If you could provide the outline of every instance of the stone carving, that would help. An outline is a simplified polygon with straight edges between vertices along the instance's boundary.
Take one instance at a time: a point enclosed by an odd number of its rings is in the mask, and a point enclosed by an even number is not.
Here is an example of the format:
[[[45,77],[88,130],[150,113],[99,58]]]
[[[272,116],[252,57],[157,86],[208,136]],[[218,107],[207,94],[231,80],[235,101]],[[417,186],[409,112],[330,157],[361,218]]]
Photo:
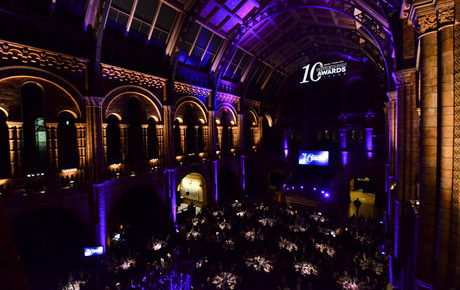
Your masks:
[[[176,81],[174,84],[174,88],[176,92],[182,93],[187,95],[196,96],[200,96],[204,98],[206,98],[210,97],[212,90],[210,89],[205,88],[188,84]]]
[[[453,6],[442,6],[444,7],[439,7],[437,10],[438,20],[439,24],[449,24],[454,22],[454,10]]]
[[[227,93],[218,92],[217,95],[217,100],[219,101],[232,103],[237,104],[240,102],[240,97]]]
[[[33,47],[6,41],[0,41],[0,53],[2,61],[29,65],[41,67],[53,68],[59,70],[68,70],[72,72],[82,72],[87,69],[88,60],[54,52]]]
[[[402,86],[410,84],[412,84],[413,80],[413,76],[415,76],[415,68],[413,69],[411,69],[399,71],[395,71],[393,75],[393,77],[395,81],[397,86]]]
[[[434,14],[428,14],[424,15],[420,15],[418,18],[418,32],[422,34],[433,30],[437,28],[437,22],[436,15]]]
[[[454,25],[454,124],[453,129],[454,127],[453,170],[453,187],[452,196],[451,233],[451,241],[452,245],[458,244],[456,240],[457,235],[453,234],[458,232],[458,220],[460,205],[459,206],[460,178],[460,25]],[[449,259],[449,268],[455,269],[455,259]],[[457,254],[459,249],[456,248]]]
[[[155,88],[160,89],[164,88],[166,83],[166,79],[154,76],[125,69],[118,67],[105,64],[101,64],[103,77],[107,78],[111,80],[117,80],[121,82]]]
[[[246,100],[246,104],[250,106],[251,107],[257,108],[260,109],[260,107],[261,103],[258,101],[247,99]]]
[[[105,98],[99,97],[85,97],[86,102],[89,107],[102,107],[102,106],[104,99]]]

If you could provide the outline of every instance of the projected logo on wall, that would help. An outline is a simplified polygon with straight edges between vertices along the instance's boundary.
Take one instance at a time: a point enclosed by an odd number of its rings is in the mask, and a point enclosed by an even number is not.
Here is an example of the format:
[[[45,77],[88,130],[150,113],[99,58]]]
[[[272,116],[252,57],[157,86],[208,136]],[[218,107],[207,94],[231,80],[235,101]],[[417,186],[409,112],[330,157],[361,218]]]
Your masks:
[[[344,60],[335,62],[324,64],[320,62],[316,62],[310,69],[310,64],[303,67],[304,73],[303,79],[300,84],[308,83],[311,81],[315,82],[319,81],[323,77],[329,77],[342,75],[346,75],[347,64]]]
[[[329,162],[329,152],[327,151],[299,151],[299,165],[312,165],[323,166],[327,166]]]

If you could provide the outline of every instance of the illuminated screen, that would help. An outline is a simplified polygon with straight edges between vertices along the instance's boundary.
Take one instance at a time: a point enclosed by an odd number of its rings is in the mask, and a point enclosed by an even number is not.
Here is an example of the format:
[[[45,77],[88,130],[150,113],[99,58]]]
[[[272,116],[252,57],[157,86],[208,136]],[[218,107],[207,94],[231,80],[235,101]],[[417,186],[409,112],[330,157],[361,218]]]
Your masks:
[[[329,152],[327,151],[299,151],[299,165],[309,165],[324,166],[328,166],[329,160]]]
[[[84,248],[84,255],[85,257],[99,255],[103,255],[104,251],[103,246],[97,246],[99,247]]]

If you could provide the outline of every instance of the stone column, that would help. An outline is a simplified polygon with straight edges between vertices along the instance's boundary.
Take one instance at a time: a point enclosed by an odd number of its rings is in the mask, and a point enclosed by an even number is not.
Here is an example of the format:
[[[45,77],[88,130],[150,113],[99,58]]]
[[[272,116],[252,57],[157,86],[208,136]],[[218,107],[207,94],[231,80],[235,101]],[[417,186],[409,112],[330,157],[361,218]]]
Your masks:
[[[186,133],[187,125],[180,125],[181,139],[182,155],[184,155],[188,154],[187,146],[187,142],[189,142],[190,141],[185,139],[187,138]]]
[[[46,131],[48,158],[48,162],[49,170],[52,172],[56,172],[58,169],[58,152],[57,131],[58,123],[46,123]]]
[[[237,130],[236,135],[237,133],[237,138],[235,144],[235,146],[242,155],[244,152],[244,124],[244,119],[243,121],[244,115],[242,114],[238,114],[237,119],[238,117],[237,126]]]
[[[214,160],[216,156],[216,142],[217,138],[216,133],[216,112],[214,111],[209,110],[208,113],[208,157],[210,160]]]
[[[449,266],[448,279],[452,288],[455,289],[460,289],[460,227],[458,226],[460,205],[460,154],[460,31],[459,14],[457,14],[456,24],[454,26],[454,89],[454,132],[453,167],[453,181],[452,204],[451,237],[450,236],[451,253],[449,256]],[[457,4],[456,10],[460,9]]]
[[[21,142],[22,128],[23,122],[18,122],[6,121],[9,129],[10,153],[10,159],[11,177],[16,177],[20,175],[21,169]]]
[[[438,145],[439,141],[438,130],[438,48],[437,21],[433,5],[421,5],[418,10],[416,9],[417,16],[418,30],[420,34],[419,41],[419,59],[421,115],[420,132],[421,136],[420,189],[420,213],[417,221],[415,271],[414,279],[417,289],[429,289],[433,287],[435,276],[435,267],[436,221],[437,189],[439,185],[438,180]]]
[[[453,151],[454,145],[453,140],[454,136],[453,133],[454,115],[453,111],[454,101],[454,83],[453,74],[454,70],[453,51],[453,25],[454,5],[453,1],[437,1],[436,6],[436,11],[438,19],[438,131],[438,181],[436,201],[437,202],[436,231],[435,257],[436,261],[435,267],[436,271],[434,282],[437,289],[445,289],[449,286],[454,286],[451,283],[457,276],[448,277],[450,255],[453,253],[450,251],[456,248],[456,244],[450,245],[451,231],[452,213]],[[450,283],[448,278],[451,278]]]
[[[162,107],[164,111],[163,113],[164,117],[163,126],[163,150],[161,155],[163,156],[163,165],[169,166],[175,163],[174,156],[174,141],[173,137],[174,125],[174,108],[166,105]]]
[[[156,125],[157,139],[158,145],[158,149],[159,165],[165,164],[164,163],[164,125]]]
[[[262,145],[263,141],[263,120],[264,116],[259,116],[258,118],[258,122],[257,133],[258,131],[257,139],[255,139],[256,146],[259,147]]]
[[[216,126],[217,128],[216,148],[220,148],[219,149],[222,153],[222,145],[223,147],[222,140],[223,126],[222,126],[218,125],[220,126]],[[218,143],[219,146],[217,146]]]
[[[128,145],[128,132],[129,124],[120,124],[120,134],[121,144],[122,162],[121,170],[120,168],[121,173],[126,173],[128,168],[130,169],[128,165]]]
[[[104,162],[106,159],[106,154],[104,133],[107,123],[103,129],[102,119],[103,121],[102,108],[103,98],[97,97],[86,97],[86,144],[87,142],[86,151],[88,168],[87,169],[87,175],[89,178],[90,183],[96,183],[101,182],[104,178]]]

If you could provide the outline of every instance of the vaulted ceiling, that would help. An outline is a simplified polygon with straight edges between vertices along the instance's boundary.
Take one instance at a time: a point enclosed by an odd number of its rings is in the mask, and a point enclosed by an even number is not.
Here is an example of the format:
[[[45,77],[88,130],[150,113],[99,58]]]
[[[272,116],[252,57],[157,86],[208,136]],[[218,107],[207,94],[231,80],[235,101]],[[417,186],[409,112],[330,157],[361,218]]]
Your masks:
[[[307,63],[322,55],[338,54],[357,61],[370,59],[376,66],[383,82],[388,82],[392,63],[393,42],[391,32],[385,11],[391,5],[389,1],[377,2],[373,0],[177,0],[112,0],[108,20],[108,25],[124,31],[126,35],[136,34],[146,38],[147,43],[153,43],[164,48],[167,54],[178,57],[180,62],[187,66],[208,72],[236,83],[246,82],[248,75],[255,75],[260,86],[287,77]]]

